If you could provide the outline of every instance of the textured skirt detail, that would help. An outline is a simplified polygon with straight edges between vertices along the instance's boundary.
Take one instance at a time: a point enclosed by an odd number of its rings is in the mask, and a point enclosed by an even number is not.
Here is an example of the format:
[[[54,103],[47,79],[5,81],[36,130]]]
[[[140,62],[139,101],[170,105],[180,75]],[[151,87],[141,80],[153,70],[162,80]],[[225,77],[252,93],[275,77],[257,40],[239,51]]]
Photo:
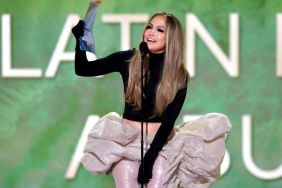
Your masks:
[[[231,125],[228,119],[225,115],[217,113],[209,113],[195,120],[184,123],[175,127],[176,134],[163,148],[159,155],[163,156],[167,161],[163,181],[164,187],[171,188],[181,187],[190,188],[202,188],[209,187],[215,179],[219,177],[220,173],[220,168],[225,152],[225,137],[227,132],[231,129]],[[104,174],[108,174],[115,163],[119,161],[123,158],[139,161],[141,160],[140,142],[141,136],[140,131],[128,125],[121,124],[122,119],[118,114],[112,112],[102,117],[89,133],[84,155],[82,158],[82,163],[87,170],[93,175]],[[148,147],[151,142],[153,137],[146,136],[145,140]]]

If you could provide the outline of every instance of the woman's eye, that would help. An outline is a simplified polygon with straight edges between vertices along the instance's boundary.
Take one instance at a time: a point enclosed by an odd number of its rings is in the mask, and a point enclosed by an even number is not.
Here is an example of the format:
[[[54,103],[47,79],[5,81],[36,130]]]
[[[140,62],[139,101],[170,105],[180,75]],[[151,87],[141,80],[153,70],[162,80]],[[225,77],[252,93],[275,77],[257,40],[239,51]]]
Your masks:
[[[145,27],[147,28],[145,29],[151,29],[153,28],[149,25]]]
[[[158,32],[164,33],[164,30],[162,29],[157,29]]]

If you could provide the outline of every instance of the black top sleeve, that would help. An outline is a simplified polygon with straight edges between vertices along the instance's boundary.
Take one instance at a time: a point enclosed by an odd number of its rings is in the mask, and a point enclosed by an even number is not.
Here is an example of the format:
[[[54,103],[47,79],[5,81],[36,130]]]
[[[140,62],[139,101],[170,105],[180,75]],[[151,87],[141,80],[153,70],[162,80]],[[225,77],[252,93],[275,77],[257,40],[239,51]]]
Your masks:
[[[152,165],[153,165],[155,160],[157,157],[159,152],[162,148],[174,127],[174,124],[180,112],[186,97],[187,89],[187,87],[180,89],[177,93],[174,99],[168,106],[164,113],[163,120],[160,127],[157,132],[151,144],[149,149],[145,155],[144,159],[147,164]]]
[[[108,56],[92,61],[88,61],[86,56],[86,52],[79,49],[79,47],[76,47],[75,60],[75,73],[80,76],[95,76],[107,74],[113,72],[122,72],[122,71],[127,69],[128,62],[131,57],[133,54],[134,50],[132,50],[116,52]]]

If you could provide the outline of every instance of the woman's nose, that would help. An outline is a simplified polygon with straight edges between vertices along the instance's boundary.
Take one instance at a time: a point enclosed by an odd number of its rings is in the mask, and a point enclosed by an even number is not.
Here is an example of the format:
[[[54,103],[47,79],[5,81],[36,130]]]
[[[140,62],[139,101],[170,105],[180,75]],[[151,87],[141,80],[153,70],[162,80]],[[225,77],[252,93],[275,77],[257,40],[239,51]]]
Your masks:
[[[149,35],[154,35],[155,34],[155,30],[153,29],[151,29],[149,33]]]

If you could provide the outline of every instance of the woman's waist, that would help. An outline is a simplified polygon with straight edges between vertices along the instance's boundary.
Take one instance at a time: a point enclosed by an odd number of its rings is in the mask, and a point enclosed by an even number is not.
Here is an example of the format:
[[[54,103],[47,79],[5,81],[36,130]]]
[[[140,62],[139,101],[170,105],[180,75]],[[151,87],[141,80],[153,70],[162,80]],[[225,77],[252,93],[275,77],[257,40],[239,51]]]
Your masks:
[[[149,134],[151,135],[155,135],[161,124],[160,122],[143,122],[143,128],[144,132]],[[141,122],[127,119],[126,118],[122,118],[122,123],[130,126],[136,129],[140,130],[142,129],[142,125]]]
[[[161,125],[161,122],[143,122],[143,126],[144,134],[147,134],[154,137]],[[122,118],[122,124],[124,124],[126,126],[130,126],[141,131],[142,127],[142,126],[141,122],[127,119],[126,118]],[[175,134],[175,132],[173,129],[168,138],[169,141]]]

